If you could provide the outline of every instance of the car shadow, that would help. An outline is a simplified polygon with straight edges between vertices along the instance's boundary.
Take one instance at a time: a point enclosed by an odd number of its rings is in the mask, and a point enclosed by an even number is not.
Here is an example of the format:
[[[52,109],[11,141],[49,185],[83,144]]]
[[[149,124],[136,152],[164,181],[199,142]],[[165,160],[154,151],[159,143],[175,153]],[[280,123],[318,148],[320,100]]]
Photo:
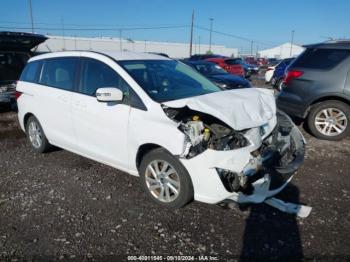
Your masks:
[[[264,260],[303,261],[303,250],[296,217],[295,215],[284,213],[265,204],[250,205],[250,213],[245,222],[245,228],[243,238],[243,243],[240,257],[240,261]],[[299,203],[299,190],[295,185],[290,184],[276,197],[288,202]]]

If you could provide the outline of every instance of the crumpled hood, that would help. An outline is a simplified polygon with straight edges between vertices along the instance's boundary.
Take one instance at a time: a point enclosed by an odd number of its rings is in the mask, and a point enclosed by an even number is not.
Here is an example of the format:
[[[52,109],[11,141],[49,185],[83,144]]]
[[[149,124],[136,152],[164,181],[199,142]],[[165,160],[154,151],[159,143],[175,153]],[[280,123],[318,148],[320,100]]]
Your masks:
[[[174,108],[179,108],[187,106],[191,109],[211,115],[219,119],[231,127],[236,130],[242,130],[260,126],[265,124],[276,115],[276,105],[274,96],[272,90],[260,88],[250,88],[248,89],[240,89],[217,92],[199,96],[182,99],[163,103],[166,106]]]

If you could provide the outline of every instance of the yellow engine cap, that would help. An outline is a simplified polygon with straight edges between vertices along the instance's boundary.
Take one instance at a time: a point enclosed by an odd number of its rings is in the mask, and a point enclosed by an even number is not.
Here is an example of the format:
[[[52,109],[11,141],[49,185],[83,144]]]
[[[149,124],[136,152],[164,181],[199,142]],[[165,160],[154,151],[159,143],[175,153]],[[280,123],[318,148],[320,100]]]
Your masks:
[[[193,122],[194,121],[198,121],[200,119],[199,116],[196,115],[192,117]]]

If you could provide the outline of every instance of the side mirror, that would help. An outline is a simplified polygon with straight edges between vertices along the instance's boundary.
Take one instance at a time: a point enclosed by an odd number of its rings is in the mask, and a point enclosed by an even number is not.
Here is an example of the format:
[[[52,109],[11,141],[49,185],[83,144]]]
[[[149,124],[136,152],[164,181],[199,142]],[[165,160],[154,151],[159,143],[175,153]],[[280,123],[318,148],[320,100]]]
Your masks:
[[[103,102],[118,102],[123,100],[123,92],[119,89],[115,88],[111,88],[105,87],[107,88],[100,88],[96,90],[96,97],[98,101]]]

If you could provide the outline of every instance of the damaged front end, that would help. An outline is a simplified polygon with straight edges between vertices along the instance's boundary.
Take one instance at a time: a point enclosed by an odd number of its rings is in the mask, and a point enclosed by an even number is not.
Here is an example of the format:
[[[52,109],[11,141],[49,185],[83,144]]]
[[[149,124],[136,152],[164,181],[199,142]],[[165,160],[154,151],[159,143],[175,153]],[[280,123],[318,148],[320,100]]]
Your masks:
[[[195,199],[209,203],[218,203],[224,201],[234,201],[240,203],[260,203],[280,192],[288,183],[295,172],[303,162],[305,151],[305,141],[299,130],[285,113],[279,111],[263,125],[237,131],[219,119],[208,114],[194,110],[188,107],[174,108],[162,105],[167,116],[178,123],[178,127],[185,135],[184,150],[179,158],[191,175],[195,190]]]

